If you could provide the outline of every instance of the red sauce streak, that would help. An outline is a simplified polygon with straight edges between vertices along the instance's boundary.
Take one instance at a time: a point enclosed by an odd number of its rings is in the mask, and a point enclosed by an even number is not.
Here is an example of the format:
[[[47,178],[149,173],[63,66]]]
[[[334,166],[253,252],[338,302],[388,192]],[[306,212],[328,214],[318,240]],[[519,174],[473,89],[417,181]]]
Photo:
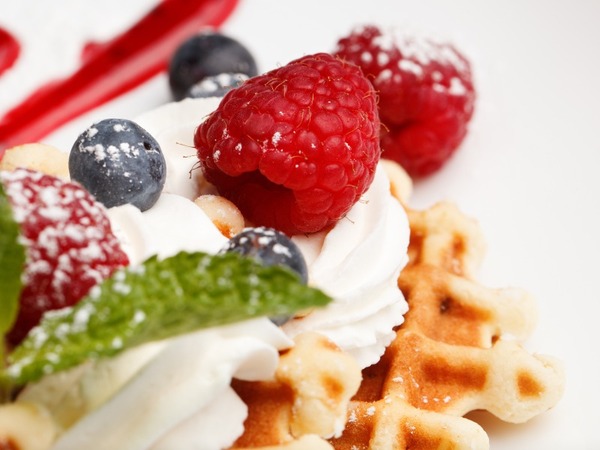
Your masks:
[[[0,75],[6,70],[10,68],[18,58],[20,51],[20,46],[17,40],[7,31],[1,28],[0,29]]]
[[[222,24],[236,7],[238,0],[163,0],[129,30],[106,43],[88,46],[84,51],[84,64],[68,78],[50,83],[35,92],[0,118],[0,159],[6,149],[14,145],[37,141],[66,122],[131,90],[167,68],[170,57],[181,42],[205,26],[216,27]]]

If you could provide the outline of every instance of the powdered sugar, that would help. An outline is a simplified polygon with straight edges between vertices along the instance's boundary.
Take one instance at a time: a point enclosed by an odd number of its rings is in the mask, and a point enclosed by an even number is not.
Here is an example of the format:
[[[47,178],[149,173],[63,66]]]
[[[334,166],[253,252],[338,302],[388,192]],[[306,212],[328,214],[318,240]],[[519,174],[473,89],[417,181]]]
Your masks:
[[[390,59],[388,54],[384,52],[381,52],[377,54],[377,63],[381,66],[385,66],[389,63]]]
[[[413,73],[417,76],[422,76],[423,72],[423,70],[421,66],[413,61],[407,59],[403,59],[398,62],[398,66],[400,70]],[[440,75],[442,74],[438,72],[436,72]]]
[[[393,72],[389,69],[383,69],[378,75],[376,81],[379,82],[383,82],[387,80],[391,80],[394,76]],[[398,81],[402,80],[401,79],[401,78],[397,80]]]
[[[285,255],[289,257],[293,257],[288,247],[285,246],[279,243],[275,243],[273,246],[273,250],[276,254],[280,254]]]
[[[395,30],[392,31],[374,39],[374,43],[379,46],[382,50],[387,51],[397,47],[404,59],[412,61],[422,66],[425,66],[435,62],[455,67],[460,72],[468,71],[468,66],[462,57],[450,46],[440,44],[431,40],[420,37],[407,36]]]
[[[361,61],[365,63],[366,64],[368,64],[372,62],[373,58],[370,52],[366,51],[364,51],[361,55]]]
[[[463,83],[459,78],[455,77],[453,77],[450,81],[450,86],[447,92],[451,95],[455,95],[459,96],[461,95],[465,95],[467,92],[466,88]]]
[[[409,74],[420,79],[429,76],[433,83],[432,88],[437,91],[446,93],[450,95],[467,95],[467,90],[458,77],[446,76],[441,70],[435,70],[435,66],[450,68],[450,72],[465,74],[470,70],[467,62],[452,46],[419,36],[410,36],[397,29],[391,29],[384,32],[375,31],[369,26],[356,28],[355,35],[361,34],[374,36],[368,47],[358,39],[338,43],[337,51],[343,54],[356,53],[359,61],[366,66],[377,65],[377,82],[388,82],[401,83],[403,73]]]
[[[271,141],[272,145],[276,147],[279,142],[281,139],[281,133],[278,131],[274,133],[271,139]]]
[[[97,144],[93,146],[82,146],[80,147],[80,151],[94,154],[95,158],[98,162],[102,161],[108,157],[104,146],[99,144]],[[96,134],[94,133],[93,132],[92,136]]]
[[[77,147],[79,152],[93,155],[94,159],[99,163],[105,161],[114,163],[119,161],[122,157],[135,158],[139,156],[143,150],[144,146],[144,142],[138,142],[134,144],[127,142],[121,142],[117,144],[113,144],[105,145],[101,143],[90,144],[90,142],[100,131],[98,127],[94,124],[87,129],[83,134],[86,138],[80,140]],[[117,122],[112,125],[112,130],[116,133],[123,133],[131,131],[131,128],[127,126],[127,122]],[[87,146],[83,142],[88,142]],[[123,139],[127,139],[125,136]]]

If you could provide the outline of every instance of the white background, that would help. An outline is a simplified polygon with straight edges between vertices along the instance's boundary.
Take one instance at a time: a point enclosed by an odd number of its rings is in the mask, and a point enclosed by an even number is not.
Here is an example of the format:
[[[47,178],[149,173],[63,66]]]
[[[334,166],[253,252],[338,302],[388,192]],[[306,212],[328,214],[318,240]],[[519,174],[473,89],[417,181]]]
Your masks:
[[[526,345],[530,351],[555,355],[564,361],[567,374],[566,394],[556,408],[524,425],[506,425],[490,418],[484,425],[490,434],[492,449],[600,449],[600,358],[598,328],[600,229],[598,168],[600,161],[600,1],[558,1],[376,0],[362,1],[304,0],[297,2],[282,0],[242,0],[237,11],[225,25],[225,30],[245,44],[254,54],[263,72],[306,54],[332,50],[337,39],[356,25],[370,22],[384,27],[393,26],[410,32],[451,41],[472,61],[478,93],[476,111],[466,142],[441,172],[416,184],[411,206],[424,208],[441,199],[453,200],[466,213],[479,220],[487,240],[488,253],[479,280],[491,287],[519,286],[528,290],[537,298],[540,312],[538,327]],[[130,117],[170,99],[164,77],[158,77],[138,91],[93,112],[49,137],[46,141],[68,150],[79,132],[93,121],[112,115]]]

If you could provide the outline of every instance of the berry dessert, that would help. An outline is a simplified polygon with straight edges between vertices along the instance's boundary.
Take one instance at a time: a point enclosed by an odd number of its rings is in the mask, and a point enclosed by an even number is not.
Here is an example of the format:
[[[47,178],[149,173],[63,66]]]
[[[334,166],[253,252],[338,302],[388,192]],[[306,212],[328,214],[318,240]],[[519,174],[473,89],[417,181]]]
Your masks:
[[[129,270],[119,271],[74,307],[44,320],[10,356],[3,380],[10,383],[29,382],[11,406],[23,414],[23,408],[31,405],[36,414],[27,416],[35,423],[45,416],[55,448],[94,448],[97,442],[113,447],[127,441],[132,449],[153,446],[177,447],[191,441],[205,448],[228,448],[242,432],[246,406],[230,386],[233,377],[240,382],[266,381],[275,375],[293,391],[297,402],[320,408],[319,428],[307,426],[297,437],[307,436],[308,442],[338,436],[344,427],[347,403],[358,387],[360,369],[377,360],[393,336],[393,328],[400,323],[407,306],[395,282],[405,261],[408,231],[405,213],[389,192],[389,181],[375,159],[370,183],[365,181],[365,192],[350,205],[344,217],[320,232],[288,236],[262,228],[249,228],[230,241],[198,206],[206,195],[214,196],[215,189],[202,180],[200,169],[190,172],[197,163],[179,142],[193,142],[196,128],[220,104],[217,98],[173,102],[134,120],[157,139],[165,157],[167,177],[162,193],[154,205],[145,211],[129,203],[107,209],[112,227],[130,261]],[[282,286],[261,281],[260,274],[247,273],[242,285],[230,263],[255,259],[237,254],[236,248],[248,254],[246,237],[259,234],[260,256],[255,264],[269,271],[281,266],[288,279]],[[295,363],[298,355],[318,361],[327,360],[333,367],[317,363],[307,372],[278,368],[278,351],[291,348],[288,359]],[[95,356],[90,362],[88,353],[76,349],[51,337],[63,328],[68,341],[80,342],[109,333],[93,346]],[[203,331],[172,332],[190,321],[220,326]],[[366,254],[378,253],[380,262],[365,270],[362,263]],[[229,275],[212,286],[209,280],[222,264]],[[209,310],[198,314],[186,304],[197,297]],[[371,96],[365,102],[372,112],[371,129],[379,127]],[[336,70],[345,68],[329,56],[317,55]],[[235,301],[226,296],[249,289],[251,294]],[[151,341],[139,346],[137,333],[152,335]],[[160,399],[148,394],[157,384],[162,386]],[[198,280],[193,267],[201,267],[209,273]],[[246,316],[263,318],[225,326]],[[252,293],[265,282],[270,292]],[[241,215],[235,207],[228,209],[236,221]],[[333,308],[328,309],[320,291],[325,293]],[[308,408],[301,417],[318,417]],[[211,420],[219,422],[219,431],[211,430]],[[301,75],[289,78],[291,84],[302,81]],[[197,379],[215,380],[197,387]],[[286,321],[289,332],[274,324]],[[157,307],[157,302],[167,300],[170,306]],[[358,68],[351,67],[352,74],[362,77]],[[228,367],[215,375],[214,367]],[[272,306],[262,306],[262,298]],[[247,299],[248,306],[237,305]],[[104,170],[92,165],[90,170]]]
[[[328,228],[314,233],[287,234],[299,248],[308,267],[308,284],[320,288],[335,300],[331,304],[285,323],[284,330],[288,335],[294,337],[305,332],[318,330],[338,346],[356,358],[360,366],[364,367],[377,361],[394,335],[393,328],[401,323],[406,305],[397,285],[397,277],[406,262],[409,231],[405,212],[389,192],[389,182],[382,166],[377,164],[372,182],[366,192],[351,207],[346,215]],[[221,103],[217,98],[189,99],[165,105],[140,116],[136,121],[159,141],[167,162],[168,176],[162,196],[153,208],[143,213],[130,205],[110,209],[109,215],[132,261],[140,261],[151,254],[170,255],[168,242],[178,242],[177,246],[191,250],[196,245],[208,252],[219,252],[226,244],[226,240],[217,229],[238,229],[240,221],[247,227],[258,225],[240,212],[241,207],[215,194],[220,186],[208,184],[193,155],[195,150],[180,144],[193,141],[199,130],[199,121],[211,119]],[[216,229],[207,218],[206,209],[207,203],[218,224]],[[374,262],[365,267],[363,260],[379,255]],[[228,214],[213,214],[216,209]],[[196,207],[203,204],[203,212]]]
[[[309,233],[320,231],[340,220],[366,191],[373,179],[380,155],[379,140],[379,122],[376,105],[376,95],[371,85],[356,66],[344,63],[328,54],[303,56],[287,65],[251,79],[226,95],[215,112],[199,126],[194,140],[205,178],[216,186],[220,194],[234,202],[251,222],[276,228],[288,234]]]
[[[528,353],[519,343],[532,330],[535,311],[530,296],[517,289],[488,289],[475,281],[473,273],[482,256],[482,240],[476,224],[445,202],[420,212],[407,207],[412,180],[393,159],[401,161],[414,177],[436,171],[463,139],[473,108],[474,93],[468,61],[449,46],[388,40],[374,27],[366,27],[341,40],[336,54],[309,54],[259,76],[240,44],[212,31],[190,39],[173,58],[172,95],[182,99],[199,78],[220,85],[209,93],[167,104],[132,119],[105,120],[82,132],[67,159],[54,158],[55,149],[37,144],[9,149],[0,164],[0,288],[6,295],[0,305],[0,333],[9,337],[15,320],[31,308],[18,299],[26,292],[29,267],[46,268],[46,257],[28,253],[38,240],[68,270],[86,269],[93,281],[66,308],[40,311],[34,325],[0,357],[0,447],[29,450],[200,448],[210,450],[277,449],[488,448],[486,431],[462,415],[482,408],[508,422],[524,422],[556,404],[565,380],[557,360]],[[55,240],[47,240],[43,229],[34,240],[27,232],[48,225]],[[250,78],[239,84],[225,75],[242,71]],[[55,270],[57,287],[72,274]],[[247,63],[248,72],[236,63],[219,65],[230,57]],[[200,56],[197,51],[209,42],[218,44]],[[72,224],[79,216],[89,237]],[[61,233],[53,233],[60,219],[68,223]],[[109,266],[98,276],[97,259]],[[73,259],[80,245],[86,260]],[[35,209],[30,191],[43,203]],[[197,74],[173,81],[188,70]],[[46,173],[66,174],[71,182]],[[220,53],[231,43],[234,53]]]
[[[429,40],[402,36],[397,33],[385,33],[375,26],[363,26],[338,41],[335,55],[360,67],[371,81],[379,97],[378,107],[382,124],[381,141],[382,157],[398,161],[412,177],[426,176],[440,169],[464,139],[474,109],[475,93],[470,65],[467,59],[451,45],[438,43]]]

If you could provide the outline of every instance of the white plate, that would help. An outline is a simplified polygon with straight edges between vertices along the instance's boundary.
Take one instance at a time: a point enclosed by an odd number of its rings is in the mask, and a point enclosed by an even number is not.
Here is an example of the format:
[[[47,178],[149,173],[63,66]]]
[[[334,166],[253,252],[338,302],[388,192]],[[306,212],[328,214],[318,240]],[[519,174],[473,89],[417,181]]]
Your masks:
[[[596,346],[600,341],[595,332],[600,297],[597,285],[600,249],[599,179],[600,129],[600,56],[598,48],[600,41],[600,2],[533,1],[512,2],[369,0],[322,1],[241,0],[239,8],[223,28],[250,48],[263,71],[305,54],[332,50],[338,37],[348,32],[355,25],[369,22],[453,41],[470,59],[474,69],[478,92],[476,113],[463,146],[442,171],[416,185],[411,205],[422,208],[442,199],[451,199],[464,211],[479,220],[488,241],[488,253],[479,279],[489,287],[518,286],[529,290],[538,299],[540,314],[538,327],[526,346],[533,352],[552,354],[565,361],[568,388],[557,407],[524,425],[507,425],[488,417],[484,421],[494,450],[600,448],[597,406],[600,402],[600,354]],[[92,121],[113,115],[129,117],[169,100],[165,77],[157,77],[139,90],[90,113],[50,136],[46,141],[67,150],[79,132]]]

